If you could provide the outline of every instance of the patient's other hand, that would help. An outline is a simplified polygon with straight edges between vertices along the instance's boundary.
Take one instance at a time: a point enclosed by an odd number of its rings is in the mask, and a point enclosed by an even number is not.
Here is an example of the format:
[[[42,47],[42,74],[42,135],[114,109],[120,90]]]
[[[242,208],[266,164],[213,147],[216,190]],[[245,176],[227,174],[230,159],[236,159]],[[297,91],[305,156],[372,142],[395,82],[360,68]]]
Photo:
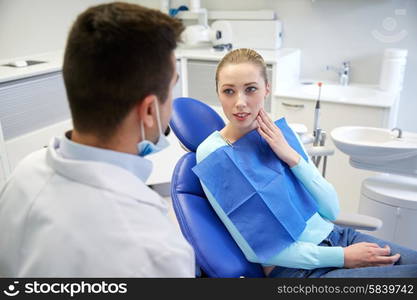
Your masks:
[[[344,248],[344,267],[347,268],[370,267],[375,266],[386,266],[394,264],[400,258],[400,254],[397,254],[390,256],[391,250],[388,245],[382,248],[378,245],[374,243],[361,242],[349,246]]]

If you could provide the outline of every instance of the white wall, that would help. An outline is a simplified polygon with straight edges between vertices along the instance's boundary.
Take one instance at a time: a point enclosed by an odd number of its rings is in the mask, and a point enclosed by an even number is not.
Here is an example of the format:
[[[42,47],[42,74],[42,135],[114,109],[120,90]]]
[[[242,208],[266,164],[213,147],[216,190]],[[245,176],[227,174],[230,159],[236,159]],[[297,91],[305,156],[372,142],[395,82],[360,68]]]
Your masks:
[[[233,10],[274,9],[284,25],[284,38],[283,47],[293,47],[302,49],[302,77],[309,77],[315,79],[338,79],[336,74],[325,70],[325,66],[329,64],[339,66],[343,60],[350,60],[352,64],[352,82],[378,83],[382,55],[385,48],[407,48],[409,52],[404,88],[400,105],[399,126],[405,130],[417,132],[417,123],[414,116],[417,112],[417,1],[413,0],[248,0],[202,0],[201,5],[211,10]],[[89,0],[0,0],[0,59],[54,50],[63,48],[69,28],[76,16],[88,6],[111,1]],[[374,37],[373,30],[391,37],[397,37],[402,30],[408,34],[394,43],[390,43]],[[160,0],[129,0],[154,8],[159,8]],[[189,0],[174,0],[172,5],[176,7],[182,4],[189,4]]]
[[[57,50],[64,49],[69,30],[77,15],[90,6],[112,1],[94,0],[0,0],[0,59],[4,59]]]

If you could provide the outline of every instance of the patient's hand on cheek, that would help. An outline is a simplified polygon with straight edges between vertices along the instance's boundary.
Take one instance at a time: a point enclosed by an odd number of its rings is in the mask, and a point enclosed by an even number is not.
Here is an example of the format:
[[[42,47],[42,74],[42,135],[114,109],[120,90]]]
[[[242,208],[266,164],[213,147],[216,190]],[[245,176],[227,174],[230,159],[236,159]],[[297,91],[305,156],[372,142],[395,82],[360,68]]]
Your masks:
[[[300,157],[300,155],[289,145],[281,131],[272,121],[266,113],[262,107],[257,117],[258,129],[259,134],[265,139],[277,156],[291,167],[292,167],[298,164]]]
[[[382,248],[378,245],[374,243],[360,242],[362,243],[357,243],[344,248],[344,267],[347,268],[370,267],[377,266],[386,266],[391,265],[398,261],[400,257],[400,254],[397,254],[390,256],[391,250],[388,245]]]

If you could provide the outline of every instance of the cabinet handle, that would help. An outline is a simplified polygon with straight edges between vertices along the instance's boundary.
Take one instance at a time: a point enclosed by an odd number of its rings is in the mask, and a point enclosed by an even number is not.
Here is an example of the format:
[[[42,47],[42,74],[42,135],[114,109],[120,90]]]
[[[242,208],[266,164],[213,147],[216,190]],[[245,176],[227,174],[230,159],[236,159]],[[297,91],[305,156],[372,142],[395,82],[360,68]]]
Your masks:
[[[281,104],[284,106],[294,108],[304,108],[304,104],[291,104],[283,102]]]

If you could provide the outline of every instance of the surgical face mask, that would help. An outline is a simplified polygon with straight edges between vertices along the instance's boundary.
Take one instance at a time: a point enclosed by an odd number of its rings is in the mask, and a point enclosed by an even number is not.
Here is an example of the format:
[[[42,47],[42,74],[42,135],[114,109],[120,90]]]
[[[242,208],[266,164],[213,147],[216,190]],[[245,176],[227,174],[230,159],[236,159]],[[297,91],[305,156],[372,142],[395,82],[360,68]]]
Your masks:
[[[169,146],[169,142],[165,135],[163,134],[162,129],[160,117],[159,108],[157,101],[155,101],[157,118],[157,123],[159,132],[159,136],[158,141],[156,144],[150,141],[145,139],[145,134],[143,122],[141,120],[141,134],[144,139],[138,145],[138,155],[142,157],[154,153],[156,153],[168,147]]]

